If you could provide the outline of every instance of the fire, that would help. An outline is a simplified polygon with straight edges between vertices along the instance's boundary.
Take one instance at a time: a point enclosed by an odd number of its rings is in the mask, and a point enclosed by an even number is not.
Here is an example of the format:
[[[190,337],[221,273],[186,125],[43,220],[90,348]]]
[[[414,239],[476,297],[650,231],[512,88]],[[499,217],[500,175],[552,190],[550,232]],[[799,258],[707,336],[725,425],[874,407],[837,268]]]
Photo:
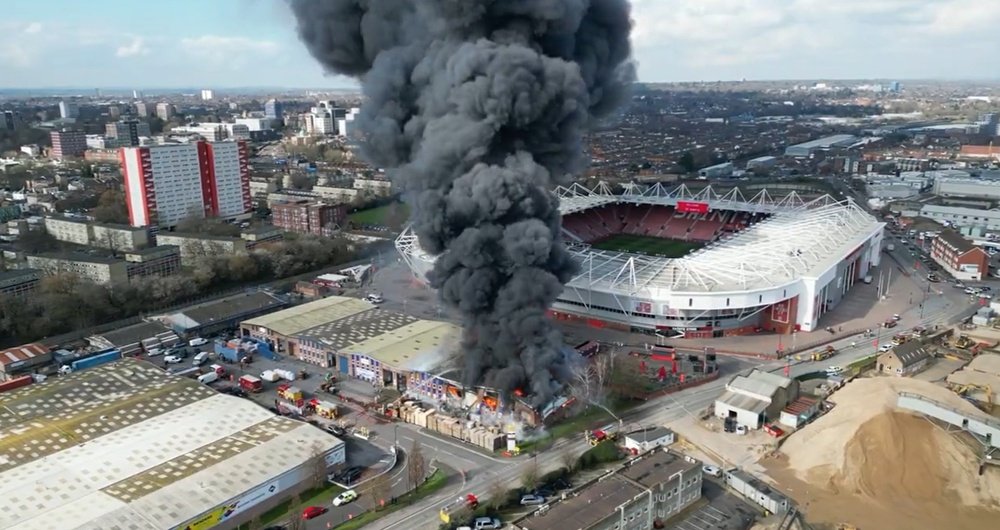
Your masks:
[[[524,392],[521,388],[517,388],[513,391],[515,396],[520,397],[524,397]]]

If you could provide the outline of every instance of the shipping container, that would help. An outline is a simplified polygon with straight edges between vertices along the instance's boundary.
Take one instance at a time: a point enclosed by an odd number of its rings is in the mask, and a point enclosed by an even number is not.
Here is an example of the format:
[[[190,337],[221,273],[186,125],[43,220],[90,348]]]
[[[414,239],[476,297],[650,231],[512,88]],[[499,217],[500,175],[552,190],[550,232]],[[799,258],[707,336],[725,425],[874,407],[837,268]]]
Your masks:
[[[0,383],[0,393],[6,392],[32,384],[35,381],[31,375],[26,375],[8,380]]]
[[[94,367],[121,359],[122,357],[121,352],[117,350],[110,350],[93,356],[77,360],[71,363],[70,366],[74,372]]]

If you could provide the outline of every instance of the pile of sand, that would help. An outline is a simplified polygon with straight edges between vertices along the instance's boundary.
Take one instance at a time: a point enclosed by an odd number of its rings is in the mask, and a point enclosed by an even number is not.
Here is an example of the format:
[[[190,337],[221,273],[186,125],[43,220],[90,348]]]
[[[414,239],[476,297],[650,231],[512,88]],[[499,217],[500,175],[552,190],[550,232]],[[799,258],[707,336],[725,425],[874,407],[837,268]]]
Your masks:
[[[917,393],[972,414],[981,414],[976,408],[946,389],[932,383],[902,378],[872,378],[852,382],[832,396],[834,410],[789,438],[782,447],[778,461],[767,464],[771,473],[803,507],[808,519],[824,522],[849,522],[864,528],[977,528],[998,513],[987,511],[1000,508],[1000,469],[990,469],[982,476],[978,475],[978,459],[974,446],[960,436],[947,433],[922,417],[895,408],[897,392],[906,391]]]

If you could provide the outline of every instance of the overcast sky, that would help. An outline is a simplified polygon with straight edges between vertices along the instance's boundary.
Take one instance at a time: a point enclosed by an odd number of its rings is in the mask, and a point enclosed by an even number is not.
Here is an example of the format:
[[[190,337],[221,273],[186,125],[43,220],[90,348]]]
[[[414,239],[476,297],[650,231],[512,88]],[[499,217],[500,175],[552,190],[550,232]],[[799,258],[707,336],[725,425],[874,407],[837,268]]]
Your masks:
[[[1000,49],[1000,0],[633,0],[635,27],[633,38],[641,81],[706,81],[739,79],[938,78],[1000,78],[995,56]],[[282,0],[173,0],[154,3],[149,0],[2,0],[3,17],[0,21],[0,88],[43,87],[194,87],[271,86],[329,88],[351,86],[351,80],[325,75],[296,39],[293,20]]]

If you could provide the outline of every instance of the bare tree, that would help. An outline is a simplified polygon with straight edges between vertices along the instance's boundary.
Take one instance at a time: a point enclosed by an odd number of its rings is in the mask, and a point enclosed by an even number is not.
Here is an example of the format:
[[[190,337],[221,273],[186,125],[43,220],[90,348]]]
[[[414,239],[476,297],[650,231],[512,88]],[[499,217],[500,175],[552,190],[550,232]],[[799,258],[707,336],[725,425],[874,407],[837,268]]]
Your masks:
[[[284,526],[285,530],[303,530],[304,526],[301,515],[302,507],[302,502],[300,494],[296,494],[292,498],[288,511],[288,518],[287,522]]]
[[[325,453],[319,444],[313,446],[311,456],[308,464],[310,472],[310,487],[315,488],[320,488],[326,485],[327,479],[327,472],[328,468]]]
[[[540,478],[540,471],[536,459],[532,458],[530,461],[526,462],[526,466],[522,473],[521,477],[522,485],[529,490],[533,489],[539,484]]]
[[[566,450],[560,454],[560,461],[565,468],[567,473],[571,473],[575,470],[578,463],[579,457],[574,451],[570,450]]]
[[[391,483],[386,473],[382,473],[366,481],[362,487],[362,494],[369,496],[376,505],[380,507],[389,502],[389,498],[391,494]]]
[[[503,482],[498,478],[494,478],[490,483],[487,490],[488,502],[489,507],[496,510],[502,507],[506,504],[508,492]]]
[[[597,355],[585,362],[579,364],[572,370],[572,379],[570,383],[574,395],[589,405],[595,405],[604,409],[613,417],[618,418],[606,405],[607,394],[612,372],[612,358],[608,355]]]
[[[422,451],[421,444],[415,439],[410,449],[406,454],[406,461],[408,478],[410,487],[414,488],[422,483],[427,471],[427,464]]]

